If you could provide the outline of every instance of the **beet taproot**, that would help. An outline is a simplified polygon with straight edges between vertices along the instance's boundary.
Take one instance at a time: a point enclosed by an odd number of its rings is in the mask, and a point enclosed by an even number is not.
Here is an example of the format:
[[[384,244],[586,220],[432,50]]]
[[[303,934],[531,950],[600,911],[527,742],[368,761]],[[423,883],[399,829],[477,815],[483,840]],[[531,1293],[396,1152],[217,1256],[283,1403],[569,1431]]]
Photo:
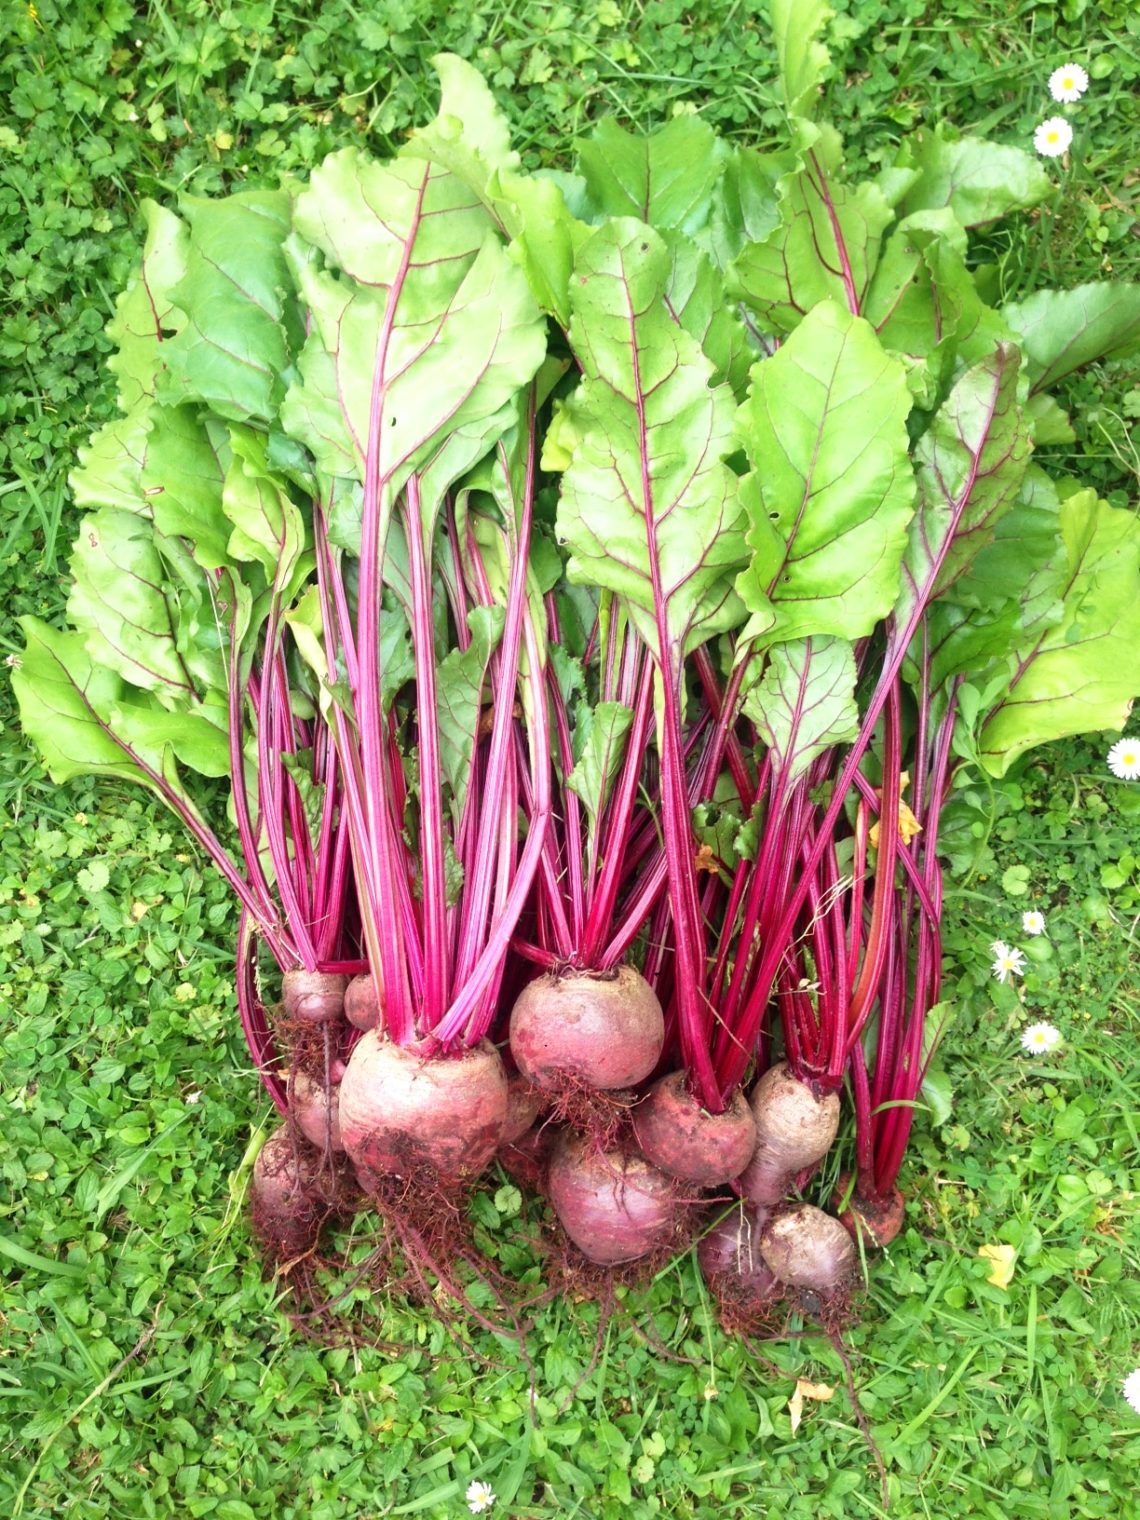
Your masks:
[[[664,1019],[661,1005],[647,981],[633,967],[625,966],[610,974],[543,975],[528,983],[514,1004],[510,1018],[510,1048],[519,1070],[538,1086],[554,1088],[566,1079],[602,1091],[636,1086],[652,1072],[660,1057],[664,1039]]]
[[[723,1114],[710,1114],[689,1091],[685,1072],[678,1071],[659,1078],[633,1112],[632,1123],[639,1150],[649,1162],[672,1176],[700,1187],[713,1187],[737,1177],[748,1164],[756,1147],[756,1128],[751,1109],[739,1089],[734,1092]]]

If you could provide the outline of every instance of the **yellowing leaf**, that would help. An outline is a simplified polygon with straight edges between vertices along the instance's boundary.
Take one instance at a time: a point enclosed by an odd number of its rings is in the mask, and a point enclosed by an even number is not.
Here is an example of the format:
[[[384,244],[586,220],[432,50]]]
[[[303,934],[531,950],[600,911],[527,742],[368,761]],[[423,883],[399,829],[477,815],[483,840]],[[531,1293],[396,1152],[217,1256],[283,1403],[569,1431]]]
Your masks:
[[[792,1436],[796,1434],[801,1421],[805,1399],[821,1402],[829,1402],[834,1395],[835,1389],[829,1385],[813,1383],[807,1380],[799,1379],[796,1384],[795,1390],[789,1402],[789,1410]]]
[[[922,832],[922,827],[907,803],[900,799],[898,811],[899,818],[898,827],[900,844],[907,845],[918,834]],[[871,849],[878,849],[880,824],[877,819],[869,831],[868,838]]]
[[[986,1281],[1003,1290],[1007,1289],[1013,1278],[1017,1253],[1013,1246],[1002,1244],[985,1244],[978,1248],[978,1256],[991,1264],[991,1271]]]

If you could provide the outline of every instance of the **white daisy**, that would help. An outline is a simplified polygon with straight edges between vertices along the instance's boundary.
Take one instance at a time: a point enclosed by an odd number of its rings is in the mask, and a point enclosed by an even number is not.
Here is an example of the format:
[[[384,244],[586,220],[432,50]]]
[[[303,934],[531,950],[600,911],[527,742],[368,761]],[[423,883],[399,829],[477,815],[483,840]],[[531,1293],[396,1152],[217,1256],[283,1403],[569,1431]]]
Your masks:
[[[474,1514],[482,1513],[491,1509],[495,1501],[495,1494],[490,1485],[481,1481],[473,1481],[466,1490],[466,1498],[469,1510]]]
[[[1045,920],[1043,914],[1035,909],[1023,913],[1022,922],[1023,932],[1031,936],[1039,936],[1045,932]]]
[[[992,967],[992,973],[999,982],[1004,983],[1012,976],[1022,976],[1025,968],[1025,955],[1018,949],[999,944],[993,948],[995,957]]]
[[[1125,737],[1113,744],[1107,755],[1107,764],[1112,773],[1119,778],[1131,780],[1140,778],[1140,739]]]
[[[1038,125],[1034,135],[1034,146],[1040,155],[1048,157],[1059,157],[1065,153],[1071,144],[1073,136],[1071,124],[1063,117],[1055,116],[1048,119]]]
[[[1003,941],[996,940],[990,944],[990,953],[996,957],[1001,957],[1009,954],[1009,949]]]
[[[1124,1381],[1122,1392],[1125,1399],[1136,1413],[1140,1414],[1140,1367],[1129,1374]]]
[[[1049,79],[1049,88],[1053,98],[1058,102],[1071,103],[1077,101],[1088,87],[1088,74],[1081,66],[1074,64],[1067,64],[1053,71]]]
[[[1039,1022],[1028,1027],[1022,1032],[1021,1043],[1026,1051],[1033,1053],[1044,1053],[1053,1050],[1062,1040],[1061,1032],[1054,1026],[1046,1022]]]

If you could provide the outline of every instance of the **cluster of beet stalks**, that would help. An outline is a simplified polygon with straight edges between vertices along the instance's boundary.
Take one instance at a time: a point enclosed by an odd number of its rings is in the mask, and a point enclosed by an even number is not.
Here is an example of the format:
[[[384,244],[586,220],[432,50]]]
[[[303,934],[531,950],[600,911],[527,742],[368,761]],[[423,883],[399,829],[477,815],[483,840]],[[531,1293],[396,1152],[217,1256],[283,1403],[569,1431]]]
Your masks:
[[[322,1227],[362,1204],[374,1206],[422,1273],[471,1248],[463,1224],[463,1192],[496,1165],[547,1199],[573,1252],[603,1270],[662,1258],[699,1239],[699,1265],[728,1325],[756,1329],[777,1321],[783,1300],[832,1320],[841,1317],[859,1270],[859,1252],[887,1244],[901,1228],[904,1207],[896,1182],[931,1044],[926,1015],[938,999],[940,880],[935,856],[937,804],[947,786],[952,705],[934,731],[921,710],[910,748],[915,811],[904,805],[897,658],[889,643],[860,674],[875,681],[861,739],[822,755],[790,781],[775,750],[765,749],[706,654],[693,661],[682,740],[687,798],[679,868],[661,822],[662,765],[650,735],[654,663],[628,626],[615,632],[600,615],[586,648],[609,638],[601,698],[623,699],[632,718],[597,817],[588,817],[570,775],[570,718],[559,682],[547,671],[551,765],[538,781],[522,703],[501,701],[502,649],[489,670],[496,705],[484,711],[467,795],[474,810],[487,803],[498,733],[507,732],[510,779],[499,784],[524,816],[533,869],[504,935],[509,883],[518,885],[519,852],[507,850],[490,944],[506,943],[485,986],[480,1026],[450,1040],[421,1019],[397,1037],[386,1014],[386,981],[371,965],[352,870],[337,875],[340,934],[325,938],[318,966],[290,965],[271,996],[255,972],[256,935],[245,918],[239,957],[240,1007],[249,1045],[285,1123],[267,1142],[254,1168],[253,1207],[257,1230],[283,1262],[312,1252]],[[682,1020],[674,905],[678,867],[697,889],[707,1043],[696,1059]],[[689,820],[716,796],[723,773],[758,827],[754,847],[725,860]],[[394,833],[418,998],[429,922],[424,862]],[[857,1167],[834,1187],[831,1214],[801,1198],[836,1140],[845,1088],[853,1102]],[[466,984],[456,971],[466,896],[481,878],[475,858],[457,901],[441,904],[443,1011]],[[871,787],[855,763],[873,736],[881,743],[883,786]],[[431,750],[423,704],[403,742]],[[319,764],[323,746],[306,730],[295,744]],[[558,637],[556,601],[547,596],[548,636]],[[288,769],[276,783],[287,792],[296,785]]]

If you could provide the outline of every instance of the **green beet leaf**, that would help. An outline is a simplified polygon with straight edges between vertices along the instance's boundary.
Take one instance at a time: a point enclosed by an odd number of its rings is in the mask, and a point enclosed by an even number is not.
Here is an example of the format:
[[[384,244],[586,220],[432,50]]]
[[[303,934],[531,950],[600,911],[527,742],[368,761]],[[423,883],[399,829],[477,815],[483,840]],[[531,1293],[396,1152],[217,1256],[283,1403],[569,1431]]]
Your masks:
[[[736,310],[728,299],[722,274],[709,254],[683,233],[671,231],[661,234],[670,254],[671,264],[665,295],[666,302],[676,319],[697,341],[714,366],[714,380],[728,382],[736,395],[742,396],[746,388],[750,369],[757,356],[757,350]]]
[[[146,459],[140,478],[143,497],[156,528],[163,536],[184,538],[192,547],[195,558],[204,569],[213,570],[228,564],[227,541],[230,527],[223,510],[223,483],[228,445],[225,428],[213,419],[203,420],[195,406],[153,407]]]
[[[378,164],[349,149],[328,158],[296,201],[295,223],[301,238],[323,254],[329,268],[321,270],[304,245],[293,251],[294,272],[315,324],[300,360],[300,378],[290,390],[281,414],[287,430],[310,448],[325,474],[364,477],[370,437],[376,440],[379,482],[389,499],[416,468],[424,472],[425,507],[432,508],[455,479],[480,458],[512,421],[511,401],[537,370],[545,353],[544,325],[524,277],[496,239],[490,217],[465,183],[433,163],[411,158]]]
[[[1054,587],[1062,605],[1058,621],[1028,623],[1011,661],[1012,673],[1007,693],[991,711],[982,728],[979,749],[982,762],[992,774],[1002,775],[1022,753],[1042,743],[1080,733],[1123,729],[1140,686],[1140,670],[1133,654],[1140,639],[1140,603],[1135,592],[1140,569],[1140,530],[1133,512],[1097,501],[1094,490],[1072,494],[1059,508],[1065,555],[1056,568]]]
[[[820,37],[834,13],[822,0],[770,0],[770,14],[786,110],[789,114],[810,117],[824,75],[830,63],[830,53]]]
[[[199,609],[172,581],[150,525],[133,514],[104,509],[85,518],[75,544],[71,567],[74,580],[68,602],[68,617],[83,634],[90,659],[136,687],[153,692],[163,705],[172,710],[201,702],[208,691],[225,687],[221,665],[197,644],[187,626]]]
[[[578,166],[597,220],[603,217],[633,217],[659,230],[674,229],[693,235],[707,224],[727,150],[709,125],[696,116],[682,114],[650,134],[628,133],[611,118],[602,119],[592,136],[578,146]]]
[[[87,443],[78,448],[79,466],[69,474],[69,483],[75,503],[82,509],[105,507],[144,514],[149,511],[143,494],[142,471],[147,458],[149,434],[156,410],[150,398],[146,397],[136,403],[128,415],[115,418],[96,431]]]
[[[56,630],[32,616],[20,619],[27,643],[11,676],[24,731],[36,746],[54,782],[62,784],[78,776],[111,776],[151,786],[146,771],[109,730],[109,715],[123,692],[123,682],[113,670],[92,664],[85,647],[83,633]]]
[[[1018,350],[1004,345],[961,377],[914,450],[919,497],[904,561],[901,596],[894,616],[901,629],[918,608],[949,588],[993,536],[998,521],[1017,497],[1028,461],[1030,447],[1027,424],[1017,400]]]
[[[290,196],[280,191],[247,191],[217,200],[186,198],[181,206],[190,228],[184,275],[171,294],[186,316],[186,324],[161,351],[167,375],[159,386],[160,400],[205,402],[221,417],[236,420],[274,421],[285,391],[285,375],[302,335],[282,246],[289,229]]]
[[[1140,285],[1115,282],[1093,282],[1068,291],[1040,290],[1022,302],[1004,307],[1002,313],[1023,349],[1032,392],[1040,392],[1075,370],[1098,359],[1125,357],[1140,348]]]
[[[574,741],[575,763],[566,781],[586,807],[591,833],[595,832],[603,810],[624,758],[633,717],[632,711],[618,702],[602,702],[592,709],[582,703],[578,705],[575,716]]]
[[[1016,210],[1026,210],[1038,204],[1054,191],[1052,180],[1039,160],[1024,150],[971,137],[959,137],[943,123],[933,131],[919,129],[909,137],[898,158],[898,166],[919,171],[917,178],[898,206],[901,216],[948,207],[963,227],[970,228],[994,221]]]
[[[578,439],[571,463],[563,477],[558,516],[559,537],[570,548],[569,577],[622,595],[641,635],[667,671],[678,667],[682,651],[737,623],[740,609],[731,585],[743,558],[743,521],[736,479],[721,461],[733,446],[733,399],[726,385],[711,385],[712,367],[694,338],[675,322],[663,299],[671,266],[663,239],[643,224],[623,217],[600,227],[581,250],[573,281],[571,340],[584,377],[569,407]],[[668,647],[660,648],[655,610],[661,606]]]
[[[966,263],[967,236],[949,209],[945,209],[912,213],[892,231],[885,244],[861,312],[875,328],[886,350],[898,354],[907,366],[908,382],[918,404],[933,410],[957,367],[975,363],[1013,336],[1006,322],[983,302]]]
[[[744,710],[757,727],[758,734],[771,751],[773,763],[786,782],[793,782],[806,772],[814,760],[830,748],[853,741],[859,732],[859,714],[855,698],[856,670],[852,646],[842,638],[815,637],[779,644],[770,651],[763,675],[745,697]]]
[[[108,361],[108,368],[118,376],[118,398],[121,411],[129,413],[140,401],[153,399],[156,378],[169,351],[169,342],[185,325],[187,318],[174,299],[174,290],[187,272],[188,234],[186,225],[172,212],[147,199],[141,205],[147,232],[139,269],[117,301],[115,314],[106,331],[118,350]]]
[[[780,223],[763,241],[745,245],[729,270],[730,286],[768,329],[789,333],[818,302],[832,297],[856,315],[861,311],[878,259],[882,235],[894,216],[893,208],[878,186],[868,181],[853,188],[842,181],[842,153],[838,136],[830,126],[798,125],[799,167],[779,181]]]
[[[829,300],[816,307],[774,355],[753,367],[751,392],[738,414],[738,430],[753,468],[741,491],[749,516],[748,546],[754,551],[736,586],[753,616],[748,633],[770,641],[827,633],[853,639],[868,635],[897,601],[900,567],[914,504],[914,480],[909,460],[906,419],[912,405],[902,365],[885,353],[870,325]]]

